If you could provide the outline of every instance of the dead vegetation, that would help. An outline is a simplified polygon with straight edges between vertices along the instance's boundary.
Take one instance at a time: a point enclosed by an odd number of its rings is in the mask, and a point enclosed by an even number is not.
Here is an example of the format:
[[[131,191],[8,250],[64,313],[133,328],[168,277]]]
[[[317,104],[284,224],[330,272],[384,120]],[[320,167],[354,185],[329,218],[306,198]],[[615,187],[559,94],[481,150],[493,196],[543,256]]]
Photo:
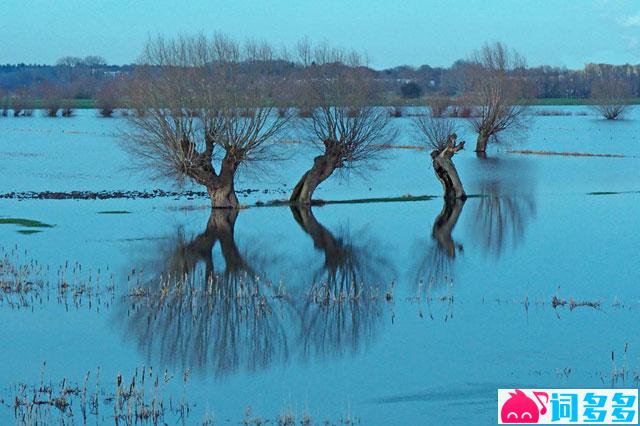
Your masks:
[[[189,370],[185,371],[180,378],[176,378],[167,371],[161,373],[150,367],[136,368],[129,380],[118,372],[114,382],[102,383],[100,366],[94,372],[88,371],[85,375],[83,381],[77,383],[64,379],[55,381],[45,378],[46,363],[42,366],[40,383],[33,385],[19,383],[10,388],[12,405],[15,421],[20,424],[63,424],[79,422],[86,424],[90,420],[99,424],[114,419],[116,424],[136,425],[149,424],[165,424],[169,419],[186,421],[192,408],[186,399],[186,389],[180,397],[168,394],[167,387],[176,381],[182,379],[185,390],[189,377]]]
[[[535,110],[531,112],[532,115],[539,116],[547,117],[548,116],[572,116],[574,112],[563,110],[552,110],[542,109],[540,110]]]
[[[507,153],[530,155],[557,156],[563,156],[586,157],[597,157],[620,158],[626,158],[626,156],[622,154],[601,154],[591,153],[569,152],[546,151],[538,150],[508,150]]]
[[[579,307],[590,307],[596,309],[600,309],[601,305],[601,301],[577,301],[570,297],[568,301],[565,299],[561,299],[556,296],[553,296],[551,304],[554,309],[559,307],[563,307],[568,306],[571,311]]]
[[[79,262],[72,263],[68,261],[56,269],[52,269],[30,258],[27,252],[18,251],[17,247],[8,250],[0,245],[0,306],[6,306],[12,309],[30,309],[52,299],[68,307],[72,306],[78,309],[82,307],[99,309],[100,306],[108,306],[113,301],[114,293],[114,277],[107,267],[105,271],[84,270]]]

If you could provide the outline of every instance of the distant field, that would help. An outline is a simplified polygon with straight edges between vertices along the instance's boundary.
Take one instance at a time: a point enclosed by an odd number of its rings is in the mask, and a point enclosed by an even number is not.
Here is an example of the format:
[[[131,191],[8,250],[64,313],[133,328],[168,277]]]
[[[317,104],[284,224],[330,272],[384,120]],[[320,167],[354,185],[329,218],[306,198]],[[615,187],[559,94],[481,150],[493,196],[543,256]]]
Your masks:
[[[592,105],[595,103],[593,99],[585,98],[537,98],[535,99],[529,99],[523,100],[523,103],[536,106],[563,106],[586,105]],[[427,106],[428,97],[423,97],[416,99],[405,99],[397,97],[389,97],[382,103],[386,106]],[[640,98],[633,98],[630,103],[635,105],[640,103]]]
[[[533,105],[537,105],[541,106],[550,105],[562,106],[563,105],[592,105],[595,103],[593,99],[561,98],[546,98],[544,99],[533,99],[528,101]],[[640,98],[633,98],[630,103],[635,105],[636,104],[640,104]]]
[[[522,102],[535,106],[564,106],[587,105],[594,105],[594,99],[560,98],[544,98],[542,99],[529,99]],[[391,97],[379,103],[385,106],[426,106],[429,98],[423,97],[416,99],[404,99],[396,97]],[[93,109],[97,108],[97,100],[93,99],[70,99],[63,102],[69,102],[73,109]],[[33,108],[38,109],[42,108],[42,100],[33,100]],[[640,104],[640,98],[633,98],[630,103],[634,105]]]
[[[97,101],[93,99],[65,99],[60,101],[60,104],[65,106],[70,105],[71,108],[76,109],[92,109],[97,107]],[[43,100],[39,99],[33,99],[29,101],[29,107],[35,109],[43,109]],[[0,99],[0,105],[1,107],[5,100]]]

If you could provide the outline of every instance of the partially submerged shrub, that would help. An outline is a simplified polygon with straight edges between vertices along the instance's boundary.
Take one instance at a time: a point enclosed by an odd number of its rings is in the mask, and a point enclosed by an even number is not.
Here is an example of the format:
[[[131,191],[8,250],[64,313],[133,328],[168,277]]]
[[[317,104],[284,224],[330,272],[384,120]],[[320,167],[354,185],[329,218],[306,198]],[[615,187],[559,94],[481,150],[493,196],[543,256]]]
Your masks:
[[[44,110],[45,115],[49,117],[57,117],[59,111],[61,107],[60,105],[60,101],[57,99],[45,99],[47,100],[43,100],[43,104]]]
[[[58,113],[62,107],[62,91],[59,86],[46,82],[39,86],[39,90],[41,98],[41,106],[43,109],[44,115],[50,117],[57,117]]]
[[[67,101],[69,100],[65,101],[64,101],[62,109],[62,114],[61,112],[62,117],[69,117],[73,116],[74,112],[73,107],[72,109],[71,101]]]
[[[461,105],[456,105],[451,108],[449,115],[449,116],[455,118],[469,118],[475,116],[475,113],[473,107],[469,106]]]
[[[118,95],[116,87],[114,84],[109,84],[100,89],[96,95],[97,103],[97,108],[98,106],[100,116],[107,118],[111,117],[118,106]]]
[[[606,77],[593,83],[592,96],[597,104],[593,106],[595,111],[608,120],[622,119],[630,106],[633,90],[628,82],[611,77]]]
[[[11,102],[11,109],[12,107],[14,117],[18,117],[23,116],[27,117],[32,115],[32,109],[31,102],[24,98],[20,97],[14,97]]]
[[[444,116],[449,108],[451,103],[448,98],[440,97],[432,97],[427,100],[427,104],[429,108],[430,115],[433,117],[440,117]]]
[[[3,92],[0,91],[0,115],[6,117],[8,114],[9,105],[8,104],[8,99]]]

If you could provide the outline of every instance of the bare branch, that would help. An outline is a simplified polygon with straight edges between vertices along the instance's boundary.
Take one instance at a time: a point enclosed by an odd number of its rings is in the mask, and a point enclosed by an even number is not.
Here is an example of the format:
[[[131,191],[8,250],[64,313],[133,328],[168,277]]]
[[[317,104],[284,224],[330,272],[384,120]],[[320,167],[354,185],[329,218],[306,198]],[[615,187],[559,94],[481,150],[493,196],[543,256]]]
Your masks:
[[[631,100],[633,92],[631,85],[627,82],[612,76],[605,76],[599,80],[594,82],[592,88],[592,97],[597,101],[593,108],[598,113],[608,120],[623,119],[625,114],[630,107]]]
[[[527,107],[521,103],[523,92],[523,79],[522,72],[526,65],[523,57],[514,50],[509,49],[503,43],[496,43],[485,45],[473,54],[467,77],[473,90],[469,101],[478,109],[470,119],[471,125],[478,134],[478,140],[476,151],[484,152],[489,138],[495,138],[501,132],[511,129],[522,128],[526,126],[525,112]]]
[[[180,183],[187,178],[207,187],[212,198],[214,192],[224,189],[232,207],[237,203],[233,190],[233,179],[240,165],[249,161],[273,159],[268,156],[269,150],[289,122],[290,114],[276,114],[275,83],[270,73],[264,71],[275,59],[275,51],[264,42],[247,42],[244,49],[235,41],[223,34],[217,33],[211,39],[204,36],[182,36],[169,40],[159,37],[150,39],[144,49],[130,91],[131,105],[138,113],[129,117],[133,130],[129,136],[126,148],[157,171],[158,175],[176,177]],[[243,64],[256,61],[265,66],[243,69]]]

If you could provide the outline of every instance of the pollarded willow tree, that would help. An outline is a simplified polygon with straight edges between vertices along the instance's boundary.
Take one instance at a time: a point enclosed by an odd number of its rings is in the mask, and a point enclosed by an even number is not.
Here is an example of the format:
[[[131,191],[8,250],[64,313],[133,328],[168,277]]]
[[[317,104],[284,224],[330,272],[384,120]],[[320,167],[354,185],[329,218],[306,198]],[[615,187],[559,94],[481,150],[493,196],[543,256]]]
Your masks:
[[[442,184],[444,191],[444,196],[446,200],[465,199],[467,197],[455,166],[452,159],[456,153],[464,148],[465,141],[458,142],[454,124],[451,120],[433,117],[428,113],[416,115],[413,122],[421,138],[421,140],[431,152],[432,164],[435,174]]]
[[[591,92],[591,96],[595,102],[594,108],[596,112],[606,119],[611,120],[622,119],[627,111],[631,106],[631,99],[633,96],[633,90],[631,86],[628,82],[613,76],[604,76],[598,80],[594,81]]]
[[[487,144],[491,139],[496,140],[499,134],[504,131],[521,129],[526,126],[526,106],[521,103],[524,92],[524,79],[522,72],[526,66],[525,58],[500,42],[492,44],[486,44],[479,50],[473,53],[470,65],[467,69],[467,77],[471,92],[469,101],[476,110],[470,120],[472,127],[478,134],[475,152],[486,153]]]
[[[324,45],[313,48],[307,43],[301,42],[298,47],[299,54],[303,69],[297,92],[300,108],[310,112],[310,117],[299,120],[306,139],[307,138],[321,150],[321,154],[315,157],[311,168],[305,172],[295,187],[289,201],[295,205],[311,205],[315,189],[336,171],[349,171],[359,164],[365,165],[376,158],[396,134],[389,127],[389,115],[386,109],[372,106],[374,99],[373,80],[360,55]]]
[[[234,186],[235,178],[240,166],[274,158],[272,148],[290,120],[288,114],[276,114],[275,87],[276,80],[268,71],[276,55],[273,49],[263,43],[258,50],[255,44],[241,45],[223,34],[216,34],[212,37],[200,36],[183,36],[170,40],[159,37],[149,40],[145,47],[130,90],[130,106],[135,113],[128,117],[133,128],[124,147],[141,160],[159,176],[176,178],[180,183],[189,180],[206,187],[213,208],[239,208]]]

